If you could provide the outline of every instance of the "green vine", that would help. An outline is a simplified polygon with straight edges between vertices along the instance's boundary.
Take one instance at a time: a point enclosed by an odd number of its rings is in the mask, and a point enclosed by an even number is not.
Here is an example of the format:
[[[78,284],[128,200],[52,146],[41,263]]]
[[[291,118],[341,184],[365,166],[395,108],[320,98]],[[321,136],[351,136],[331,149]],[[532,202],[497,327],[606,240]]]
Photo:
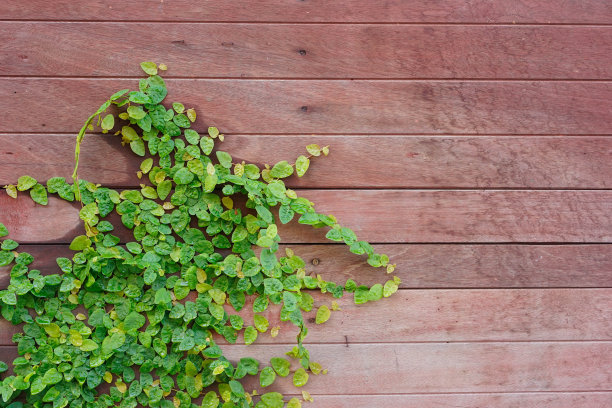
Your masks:
[[[61,177],[50,178],[44,186],[28,175],[19,178],[17,185],[4,186],[10,197],[27,190],[34,201],[46,206],[48,193],[82,204],[79,213],[87,234],[75,237],[70,244],[73,258],[57,258],[58,273],[44,275],[38,270],[28,268],[34,257],[18,250],[18,244],[9,238],[1,242],[0,266],[10,266],[10,285],[0,292],[0,305],[3,318],[24,329],[12,337],[20,356],[13,361],[11,374],[0,381],[0,401],[3,407],[123,407],[258,407],[262,408],[301,407],[301,400],[270,391],[261,395],[245,391],[241,379],[256,375],[263,390],[278,378],[291,375],[295,387],[304,387],[310,375],[326,374],[320,363],[314,362],[303,343],[308,331],[302,314],[314,309],[313,289],[339,298],[351,291],[357,304],[388,297],[398,289],[399,277],[368,288],[349,279],[344,285],[307,274],[305,262],[288,248],[284,254],[279,253],[278,223],[287,224],[297,217],[300,224],[329,228],[326,238],[347,244],[352,254],[365,255],[370,266],[386,268],[389,274],[394,268],[386,255],[376,253],[370,244],[359,240],[351,229],[340,226],[334,216],[317,213],[313,203],[285,187],[284,177],[305,175],[312,158],[329,154],[329,146],[307,145],[308,156],[302,154],[292,163],[282,161],[262,169],[252,163],[234,162],[230,154],[219,149],[212,155],[215,142],[225,139],[214,126],[203,136],[191,128],[197,113],[176,102],[170,110],[161,105],[168,91],[155,63],[147,62],[140,64],[148,76],[140,81],[138,91],[121,90],[110,97],[85,123],[77,137],[72,185]],[[142,161],[137,176],[142,180],[141,189],[117,191],[78,178],[80,151],[86,132],[99,128],[104,134],[120,126],[117,133],[137,156],[151,155]],[[290,321],[299,328],[296,346],[283,357],[273,358],[263,366],[253,357],[243,357],[235,364],[226,359],[215,340],[221,337],[234,344],[240,335],[248,345],[267,330],[275,338],[280,327],[270,328],[264,313],[270,303],[280,305],[280,321]],[[121,243],[113,224],[106,219],[113,212],[120,216],[122,225],[132,231],[133,241]],[[316,324],[324,323],[338,307],[335,301],[316,310]],[[253,299],[254,322],[246,322],[240,313],[249,298]],[[8,371],[9,365],[0,361],[0,372]],[[310,394],[303,390],[303,400],[312,401]],[[0,223],[0,237],[9,233]],[[298,369],[291,369],[291,359],[297,360]],[[270,210],[278,206],[278,216]]]

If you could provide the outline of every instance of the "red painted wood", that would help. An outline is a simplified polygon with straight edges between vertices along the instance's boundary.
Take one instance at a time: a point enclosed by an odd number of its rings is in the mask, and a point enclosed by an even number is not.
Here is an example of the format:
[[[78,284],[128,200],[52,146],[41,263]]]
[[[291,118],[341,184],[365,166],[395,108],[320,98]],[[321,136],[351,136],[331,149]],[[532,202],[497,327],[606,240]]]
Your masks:
[[[609,117],[612,106],[612,82],[602,82],[442,81],[378,81],[226,80],[175,80],[167,80],[170,91],[167,101],[181,100],[187,106],[195,107],[199,113],[195,127],[203,128],[204,123],[214,125],[225,133],[409,133],[446,134],[450,133],[473,134],[611,134]],[[77,132],[85,118],[116,90],[128,87],[137,88],[137,81],[116,79],[100,80],[88,79],[0,78],[0,108],[5,118],[0,124],[0,132]]]
[[[226,135],[226,140],[218,147],[231,153],[236,162],[253,162],[261,166],[265,163],[272,165],[281,160],[293,160],[305,151],[303,147],[311,143],[330,146],[330,156],[313,159],[307,175],[301,178],[294,176],[285,181],[290,187],[347,188],[544,188],[612,188],[612,137],[533,137],[404,136],[334,136]],[[75,136],[71,134],[0,134],[0,163],[0,185],[15,183],[18,177],[26,173],[42,181],[57,176],[70,177],[72,173]],[[107,186],[137,186],[142,182],[135,175],[139,168],[140,159],[127,148],[121,147],[120,137],[92,135],[86,138],[81,154],[80,175],[84,179]]]
[[[446,393],[558,391],[599,391],[608,389],[612,372],[612,342],[495,342],[491,343],[355,344],[347,346],[340,344],[310,345],[311,358],[322,363],[329,371],[328,375],[310,376],[308,391],[314,394],[337,395],[339,391],[346,395],[410,393]],[[225,356],[235,363],[242,356],[257,356],[265,364],[271,357],[282,356],[289,349],[289,345],[224,346]],[[277,391],[290,394],[296,392],[290,377],[278,379],[274,385],[266,388],[264,392]],[[2,346],[0,353],[7,361],[16,357],[16,347]],[[245,389],[252,390],[259,387],[257,378],[249,377],[246,381]],[[298,367],[294,360],[293,369]]]
[[[612,209],[612,191],[594,191],[464,191],[361,190],[298,190],[298,194],[315,202],[318,212],[335,215],[341,224],[355,230],[359,238],[375,243],[436,242],[523,242],[612,243],[612,219],[609,215]],[[1,192],[0,206],[3,210],[0,221],[5,223],[16,241],[24,243],[69,243],[74,236],[83,232],[76,205],[51,197],[48,206],[36,205],[26,194],[15,200]],[[285,243],[305,243],[328,242],[324,237],[326,230],[294,223],[279,226],[279,234]],[[121,225],[117,217],[111,218],[115,225]],[[120,237],[127,238],[130,234],[117,232]]]
[[[486,23],[576,23],[607,24],[612,18],[612,9],[606,0],[546,0],[534,2],[511,2],[496,0],[484,2],[470,1],[435,0],[426,2],[415,0],[390,0],[383,3],[370,0],[342,0],[333,2],[322,0],[295,1],[289,0],[262,0],[236,2],[231,0],[202,0],[195,2],[187,0],[128,0],[118,3],[111,0],[91,0],[87,2],[75,2],[68,0],[55,0],[51,2],[36,0],[21,3],[17,0],[5,0],[0,5],[0,16],[5,19],[96,20],[106,21],[119,20],[191,21],[220,21],[357,22],[413,22]]]
[[[517,290],[482,289],[474,290],[402,290],[387,299],[362,305],[355,305],[350,294],[337,301],[342,310],[332,313],[330,320],[323,325],[315,325],[316,308],[324,304],[331,306],[332,295],[311,292],[315,299],[315,310],[305,314],[309,331],[305,341],[312,344],[337,343],[344,344],[369,343],[508,341],[527,341],[612,340],[612,289],[545,289]],[[269,333],[259,334],[256,344],[294,343],[299,330],[291,322],[281,322],[279,317],[280,307],[272,304],[263,315],[270,321],[270,327],[280,326],[279,336],[272,338]],[[20,327],[11,325],[8,321],[0,320],[0,345],[10,345],[12,335],[21,331]],[[239,314],[244,317],[245,325],[254,325],[251,299]],[[225,305],[226,311],[231,314],[237,314],[231,306]],[[383,283],[388,277],[381,274],[378,281]],[[197,297],[195,291],[189,300],[194,301]],[[220,336],[215,340],[227,344]],[[237,343],[243,343],[241,334]]]
[[[375,246],[377,251],[387,254],[398,266],[395,272],[402,280],[400,288],[553,288],[557,287],[576,288],[612,287],[612,245],[604,244],[572,245],[538,245],[478,244],[474,245],[458,244],[388,244]],[[300,244],[288,246],[306,261],[308,273],[322,274],[326,279],[341,283],[351,279],[369,286],[379,282],[384,276],[379,269],[368,267],[363,257],[352,255],[341,245],[311,245]],[[20,245],[19,251],[31,253],[36,259],[31,267],[48,273],[57,272],[56,257],[71,257],[75,254],[65,245]],[[0,287],[8,286],[9,278],[7,268],[0,268]],[[281,252],[287,246],[281,245]]]
[[[110,92],[135,83],[140,59],[167,62],[169,79],[170,101],[179,100],[198,109],[198,130],[212,124],[231,134],[224,145],[238,159],[270,161],[294,158],[307,143],[332,144],[332,157],[312,163],[311,177],[287,182],[318,203],[318,210],[333,213],[368,240],[397,244],[376,245],[398,262],[404,290],[387,300],[357,308],[348,296],[325,326],[313,326],[308,339],[313,357],[331,369],[328,377],[312,377],[308,388],[319,407],[460,407],[610,407],[611,350],[612,197],[609,190],[585,191],[581,189],[610,189],[610,117],[612,96],[610,55],[612,4],[601,0],[488,1],[340,0],[185,1],[177,0],[54,2],[5,0],[0,7],[0,100],[0,184],[32,170],[39,179],[71,172],[72,134]],[[0,220],[16,232],[11,236],[23,242],[64,243],[81,230],[75,208],[53,200],[49,208],[34,207],[26,196],[15,202],[0,193]],[[341,281],[349,277],[370,284],[387,277],[338,245],[319,245],[325,232],[292,226],[283,232],[285,240],[305,243],[294,248],[309,262],[308,270]],[[110,185],[130,185],[138,162],[104,138],[87,140],[82,171]],[[262,335],[255,346],[224,346],[231,359],[254,354],[264,361],[287,350],[294,341],[292,329],[283,326],[277,339]],[[54,257],[67,252],[66,245],[22,246],[37,255],[42,271],[50,272]],[[375,188],[547,189],[538,191],[409,191],[393,190],[371,191]],[[7,344],[13,329],[0,322],[0,344]],[[97,23],[34,22],[30,20],[93,20]],[[2,345],[0,358],[8,361],[16,349]],[[296,393],[285,379],[275,389]],[[7,284],[7,268],[0,270],[0,287]],[[518,289],[524,288],[593,287],[589,289]],[[229,78],[197,81],[195,77]],[[325,191],[321,188],[360,189]]]
[[[103,76],[142,76],[139,64],[142,60],[162,61],[170,67],[167,76],[189,77],[374,78],[503,78],[612,79],[612,56],[607,50],[612,42],[612,27],[529,26],[413,26],[399,25],[225,24],[77,23],[0,23],[0,75]]]
[[[315,395],[313,406],[317,408],[374,408],[391,407],[414,408],[468,407],[522,408],[541,408],[545,407],[566,408],[586,407],[591,408],[609,408],[612,404],[612,393],[608,392],[587,393],[581,392],[565,392],[561,393],[516,393],[494,394],[490,393],[480,394],[449,394],[425,395]]]

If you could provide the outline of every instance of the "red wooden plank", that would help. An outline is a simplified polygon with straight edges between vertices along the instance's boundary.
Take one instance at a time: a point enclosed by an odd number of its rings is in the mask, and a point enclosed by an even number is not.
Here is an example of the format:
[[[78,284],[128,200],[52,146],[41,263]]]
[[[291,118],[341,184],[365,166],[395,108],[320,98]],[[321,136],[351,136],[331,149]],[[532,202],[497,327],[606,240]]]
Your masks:
[[[356,81],[252,80],[175,80],[167,80],[170,91],[168,101],[180,100],[200,113],[195,126],[202,128],[204,123],[217,125],[225,133],[415,133],[440,134],[610,134],[611,130],[609,118],[612,107],[612,82],[472,81]],[[117,89],[128,87],[136,88],[136,80],[97,79],[0,78],[0,108],[5,118],[0,124],[0,132],[74,132],[81,128],[83,120]]]
[[[231,0],[202,0],[195,2],[187,0],[160,1],[156,0],[128,0],[118,3],[111,0],[92,0],[85,2],[76,2],[69,0],[56,0],[52,2],[37,0],[22,2],[15,0],[4,0],[0,5],[0,15],[4,19],[27,20],[31,19],[56,20],[107,20],[204,21],[240,21],[335,22],[379,22],[520,23],[577,23],[608,24],[612,19],[612,9],[608,2],[599,0],[570,0],[561,2],[553,0],[530,2],[512,2],[497,0],[484,2],[441,0],[424,1],[412,0],[390,0],[383,3],[366,0],[342,0],[338,1],[312,0],[306,1],[262,0],[236,2]]]
[[[331,343],[349,344],[368,343],[505,341],[523,341],[612,340],[612,289],[536,289],[526,290],[504,289],[482,289],[478,290],[402,290],[387,299],[362,305],[355,305],[350,293],[337,301],[342,310],[333,312],[330,320],[325,325],[315,325],[316,307],[325,304],[329,306],[334,299],[329,295],[311,292],[315,300],[315,309],[304,315],[308,322],[309,332],[305,341],[312,344]],[[273,338],[268,334],[259,334],[256,344],[294,343],[298,333],[297,329],[291,322],[280,322],[278,306],[272,305],[264,314],[270,322],[270,327],[280,326],[279,337]],[[12,335],[22,329],[0,318],[0,345],[10,345]],[[246,325],[254,325],[250,300],[240,314],[244,319]],[[231,306],[226,306],[227,313],[236,313]],[[379,281],[384,282],[387,277],[381,276]],[[241,334],[237,343],[243,343]],[[225,342],[218,336],[217,341]]]
[[[170,67],[167,76],[192,77],[373,78],[504,78],[610,79],[612,75],[612,55],[607,51],[612,41],[612,27],[524,26],[444,26],[253,24],[194,24],[56,23],[0,23],[0,75],[67,76],[141,76],[139,64],[143,59],[162,60]],[[205,63],[192,55],[205,55]],[[134,54],[133,49],[143,50]]]
[[[304,146],[313,143],[331,146],[330,158],[314,158],[306,178],[291,177],[285,182],[292,187],[345,188],[558,188],[612,188],[612,138],[601,136],[566,137],[538,136],[526,137],[492,136],[473,137],[461,136],[313,136],[226,135],[225,141],[219,147],[230,152],[236,161],[273,164],[281,160],[291,160],[304,152]],[[0,185],[15,183],[18,177],[26,173],[43,181],[55,176],[71,177],[75,136],[71,134],[0,134]],[[81,178],[108,186],[137,186],[142,182],[135,177],[140,161],[128,148],[121,147],[120,137],[92,135],[87,137],[82,149],[80,170]],[[346,170],[351,169],[349,178]]]
[[[545,407],[568,408],[584,407],[593,408],[607,408],[612,406],[612,392],[563,392],[561,393],[518,393],[496,394],[487,393],[483,394],[449,394],[425,395],[314,395],[314,406],[318,408],[362,408],[385,407],[420,408],[459,407],[530,408],[541,408]]]
[[[298,190],[299,194],[315,202],[318,212],[336,215],[340,223],[355,230],[360,239],[376,243],[431,242],[435,243],[450,242],[530,242],[599,243],[612,242],[612,191],[476,191],[350,190]],[[21,194],[18,200],[11,199],[4,191],[0,195],[1,221],[7,225],[13,239],[23,243],[65,243],[83,232],[76,205],[51,197],[48,206],[35,205],[28,196]],[[314,229],[308,226],[292,223],[278,227],[284,243],[304,243],[329,242],[324,237],[327,229]],[[117,233],[126,239],[131,234]],[[114,225],[121,225],[114,217]]]
[[[600,391],[609,388],[612,371],[612,342],[567,342],[503,343],[447,343],[396,344],[326,345],[310,345],[311,358],[330,370],[328,375],[311,376],[306,389],[313,394],[337,395],[339,390],[348,395],[410,393],[440,393],[560,391]],[[260,361],[267,362],[271,357],[282,356],[289,349],[289,345],[224,346],[225,356],[233,362],[244,356],[256,356]],[[292,385],[290,377],[279,379],[263,392],[276,391],[286,393],[300,392]],[[0,350],[0,356],[6,360],[12,360],[16,355],[16,347],[2,346]],[[250,377],[245,381],[248,391],[259,387],[257,378]],[[294,360],[293,369],[298,367]]]
[[[612,287],[612,245],[604,244],[572,245],[520,245],[410,244],[375,245],[377,251],[388,254],[397,265],[396,273],[402,280],[400,288],[560,288]],[[379,269],[368,267],[364,259],[349,253],[343,245],[309,245],[299,244],[289,246],[307,262],[306,272],[319,274],[332,281],[344,283],[348,278],[370,286],[385,278]],[[31,267],[48,273],[57,272],[56,257],[73,257],[74,252],[68,249],[68,245],[21,245],[18,250],[34,255],[35,260]],[[0,287],[6,287],[9,281],[8,268],[0,268]],[[282,245],[281,252],[287,246]]]

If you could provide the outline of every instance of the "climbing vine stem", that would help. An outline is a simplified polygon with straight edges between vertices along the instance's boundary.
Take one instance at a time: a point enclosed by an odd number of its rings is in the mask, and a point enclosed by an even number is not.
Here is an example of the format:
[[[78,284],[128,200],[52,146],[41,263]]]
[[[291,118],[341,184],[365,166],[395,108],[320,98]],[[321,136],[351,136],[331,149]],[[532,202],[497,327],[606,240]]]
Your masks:
[[[296,408],[313,398],[304,390],[301,399],[266,390],[279,377],[289,377],[296,388],[305,386],[311,375],[325,375],[323,364],[314,361],[304,343],[308,331],[304,314],[315,313],[315,324],[324,324],[339,308],[336,301],[315,300],[311,293],[317,291],[339,298],[351,292],[357,305],[390,296],[398,289],[399,277],[369,287],[348,279],[343,285],[307,272],[305,261],[288,248],[281,252],[279,226],[297,218],[298,223],[327,229],[327,239],[345,243],[353,254],[364,255],[371,266],[395,270],[386,255],[378,253],[350,229],[339,224],[334,216],[316,212],[313,203],[285,186],[284,178],[306,174],[312,158],[329,155],[329,146],[310,145],[291,163],[285,160],[265,166],[233,161],[230,153],[214,147],[225,138],[216,127],[209,127],[204,135],[191,128],[197,112],[176,101],[168,108],[162,104],[167,94],[166,84],[158,74],[165,66],[146,61],[140,65],[147,74],[135,91],[119,90],[88,118],[76,137],[72,185],[62,177],[51,177],[44,186],[31,176],[21,176],[15,185],[4,186],[11,198],[27,190],[34,201],[46,206],[49,194],[80,203],[79,216],[85,227],[85,234],[74,237],[70,245],[72,257],[57,257],[58,272],[31,269],[33,256],[18,250],[18,242],[4,238],[0,250],[0,266],[10,268],[10,284],[0,292],[0,312],[4,319],[23,328],[12,337],[19,355],[11,364],[0,362],[0,373],[12,369],[0,382],[0,401],[3,407],[72,408],[95,407],[230,408],[235,407]],[[80,179],[78,170],[85,133],[93,131],[112,132],[142,160],[137,175],[141,188],[118,191]],[[273,314],[297,327],[297,344],[284,355],[261,361],[248,355],[231,361],[223,355],[228,343],[252,344],[261,336],[277,337],[282,326],[270,327]],[[249,377],[254,377],[258,390],[244,390]],[[0,238],[9,234],[7,227],[0,223]],[[110,223],[112,213],[121,221]]]

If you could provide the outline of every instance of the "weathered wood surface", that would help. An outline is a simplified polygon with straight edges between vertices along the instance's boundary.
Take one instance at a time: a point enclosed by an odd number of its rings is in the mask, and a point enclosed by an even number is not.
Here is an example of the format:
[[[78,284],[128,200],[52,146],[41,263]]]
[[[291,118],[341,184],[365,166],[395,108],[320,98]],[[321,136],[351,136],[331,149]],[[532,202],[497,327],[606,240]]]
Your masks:
[[[390,407],[601,408],[612,406],[612,58],[612,3],[604,0],[531,1],[295,0],[232,1],[228,0],[25,1],[4,0],[0,6],[0,185],[11,183],[26,172],[40,180],[72,174],[73,140],[85,117],[116,89],[136,86],[140,60],[168,63],[169,102],[179,100],[198,110],[197,131],[214,124],[228,135],[222,147],[239,160],[273,163],[298,156],[309,142],[331,146],[331,157],[317,159],[304,179],[290,178],[288,184],[317,203],[318,211],[332,213],[396,262],[402,288],[394,297],[362,306],[352,305],[350,295],[339,301],[341,308],[325,326],[309,325],[312,356],[331,369],[327,377],[312,377],[307,389],[315,396],[313,407],[334,408]],[[0,192],[0,220],[36,259],[32,266],[48,273],[55,271],[55,256],[71,256],[66,244],[81,231],[76,206],[53,199],[48,207],[34,206],[25,193],[16,202]],[[324,231],[296,225],[282,229],[283,240],[307,261],[307,271],[341,283],[350,278],[369,285],[388,279],[384,272],[367,266],[364,259],[324,240]],[[91,135],[85,140],[81,176],[108,186],[135,187],[139,161],[110,136]],[[282,327],[276,340],[262,334],[253,347],[223,345],[231,358],[255,354],[265,361],[286,351],[294,341],[295,330],[269,313],[269,319]],[[17,354],[9,339],[15,330],[0,322],[0,358],[8,362]],[[292,394],[300,393],[284,379],[276,389]],[[1,268],[0,289],[8,285],[8,268]],[[317,305],[332,298],[318,295]],[[249,304],[242,313],[250,319]]]
[[[318,344],[329,343],[350,344],[371,343],[451,342],[500,341],[527,341],[612,340],[612,289],[546,289],[502,290],[481,289],[477,290],[402,290],[390,298],[363,305],[355,305],[350,294],[337,301],[341,310],[332,313],[330,320],[324,325],[314,325],[316,307],[324,304],[331,305],[330,295],[314,294],[315,309],[304,316],[311,325],[305,342]],[[294,343],[298,330],[292,323],[279,321],[279,306],[271,306],[263,315],[268,318],[271,327],[280,326],[279,335],[274,339],[267,333],[259,335],[256,344]],[[4,320],[0,320],[0,345],[11,345],[11,336],[21,330]],[[252,303],[248,302],[244,309],[238,313],[245,319],[245,325],[253,325]],[[232,307],[226,306],[227,313],[236,313]],[[393,313],[381,314],[381,310],[392,310]],[[237,343],[243,343],[241,334]],[[385,331],[380,330],[381,325],[385,325]]]
[[[612,403],[612,392],[559,392],[557,393],[504,393],[500,394],[486,393],[473,394],[469,393],[459,394],[413,395],[315,395],[314,407],[321,408],[363,408],[382,407],[423,408],[458,407],[467,407],[524,408],[541,408],[545,407],[566,408],[586,407],[593,408],[608,408]]]
[[[51,2],[40,0],[21,2],[17,0],[4,0],[0,5],[0,16],[7,20],[60,20],[111,21],[115,20],[156,21],[219,21],[326,22],[453,23],[531,23],[608,24],[612,18],[612,8],[606,0],[572,0],[568,1],[550,0],[531,2],[511,2],[500,0],[482,2],[468,1],[437,0],[424,2],[417,0],[390,0],[383,3],[369,0],[345,0],[337,1],[315,0],[302,1],[284,0],[259,0],[246,3],[229,0],[202,0],[195,2],[188,0],[129,0],[118,3],[112,0],[92,0],[85,2],[76,2],[69,0],[55,0]]]
[[[200,112],[194,127],[202,129],[205,124],[214,125],[226,133],[344,133],[413,134],[607,134],[611,131],[609,117],[612,109],[612,82],[604,81],[459,81],[421,80],[414,81],[394,80],[315,80],[168,79],[169,101],[179,100]],[[106,95],[110,96],[117,89],[138,87],[136,79],[20,78],[0,78],[0,108],[4,119],[0,124],[0,132],[78,132],[87,113],[98,108]],[[78,111],[66,107],[78,102]]]
[[[359,238],[375,243],[425,243],[532,242],[587,243],[612,242],[612,190],[558,191],[515,191],[407,190],[296,190],[298,194],[315,202],[317,211],[337,216],[343,225],[354,229]],[[24,243],[69,243],[75,235],[84,233],[76,203],[69,203],[55,197],[50,197],[48,206],[38,206],[26,194],[21,194],[16,200],[1,191],[0,206],[3,210],[0,221],[5,223],[16,241]],[[278,226],[284,243],[325,243],[326,228],[316,229],[309,226],[292,223]],[[117,235],[128,240],[132,232],[117,230]],[[110,219],[121,225],[115,214]]]
[[[606,244],[566,245],[456,244],[384,244],[375,246],[377,251],[388,254],[398,266],[396,273],[402,280],[400,287],[405,289],[442,288],[583,288],[612,287],[612,245]],[[381,281],[385,275],[379,269],[367,267],[364,258],[349,253],[344,245],[318,245],[296,244],[291,246],[281,245],[281,251],[289,247],[306,261],[308,272],[322,275],[327,279],[341,283],[351,279],[370,286]],[[32,267],[48,273],[57,271],[56,257],[73,257],[74,252],[65,245],[52,245],[20,245],[19,251],[31,253],[35,259]],[[8,268],[0,268],[0,287],[5,287],[9,284]]]
[[[376,344],[325,344],[309,346],[313,360],[323,362],[330,374],[310,377],[308,390],[314,394],[354,394],[435,393],[561,391],[601,391],[609,388],[612,371],[612,342],[527,342],[451,343]],[[234,345],[224,347],[225,354],[230,361],[237,361],[240,357],[257,355],[264,363],[272,357],[281,356],[288,350],[289,345]],[[296,389],[291,383],[290,377],[281,378],[265,390],[294,393]],[[3,345],[0,352],[5,356],[16,356],[16,348]],[[258,379],[250,376],[246,381],[246,389],[258,389]]]
[[[0,22],[0,75],[99,76],[141,76],[139,64],[143,59],[155,59],[162,55],[165,63],[170,67],[166,77],[222,77],[343,78],[392,78],[597,79],[612,77],[612,56],[606,49],[612,41],[612,31],[607,27],[533,26],[413,26],[399,25],[223,24],[79,23],[30,23]],[[205,63],[194,55],[207,56]]]
[[[227,135],[224,143],[218,143],[219,149],[230,152],[235,160],[255,163],[261,166],[265,163],[273,164],[281,160],[291,160],[305,152],[304,147],[311,143],[330,146],[330,157],[313,159],[306,177],[299,178],[294,176],[285,181],[290,187],[325,188],[496,188],[596,189],[612,187],[612,138],[601,136],[564,137],[556,136],[532,136],[527,138],[516,136],[365,136],[345,135],[337,136],[305,135]],[[71,177],[74,163],[67,159],[73,155],[75,139],[74,134],[0,134],[0,185],[15,183],[18,177],[26,173],[42,181],[56,176]],[[142,182],[136,176],[140,161],[129,149],[121,146],[120,138],[110,135],[92,135],[86,137],[81,153],[82,162],[79,168],[81,178],[107,186],[137,186]],[[369,166],[364,163],[383,162],[385,166]]]

